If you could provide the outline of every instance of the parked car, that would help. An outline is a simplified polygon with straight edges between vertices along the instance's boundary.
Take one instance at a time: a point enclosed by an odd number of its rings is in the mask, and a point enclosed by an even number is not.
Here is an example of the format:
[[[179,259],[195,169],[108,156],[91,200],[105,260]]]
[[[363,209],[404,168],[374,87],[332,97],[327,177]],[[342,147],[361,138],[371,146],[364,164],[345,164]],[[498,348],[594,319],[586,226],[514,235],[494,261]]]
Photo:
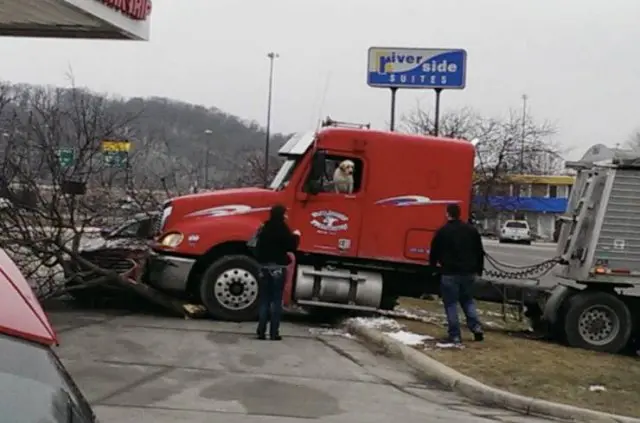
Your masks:
[[[512,242],[524,243],[530,245],[533,237],[528,222],[525,220],[509,220],[504,223],[499,236],[499,243]]]
[[[58,344],[57,338],[51,324],[25,278],[16,265],[4,251],[0,249],[0,339],[0,391],[0,407],[3,423],[96,423],[97,419],[87,400],[51,347]]]
[[[78,252],[81,257],[101,268],[115,271],[120,274],[133,279],[137,278],[138,272],[142,271],[141,262],[148,252],[148,243],[153,239],[160,216],[159,212],[138,213],[134,217],[115,227],[106,228],[102,229],[97,237],[92,237],[82,241]],[[70,291],[71,296],[80,301],[91,301],[98,297],[103,297],[122,290],[117,287],[107,287],[103,285],[89,289],[78,289]],[[70,262],[67,268],[74,274],[67,274],[67,280],[81,271],[86,275],[84,279],[89,280],[97,276],[89,270]],[[76,279],[67,281],[67,287],[75,287],[84,281]]]

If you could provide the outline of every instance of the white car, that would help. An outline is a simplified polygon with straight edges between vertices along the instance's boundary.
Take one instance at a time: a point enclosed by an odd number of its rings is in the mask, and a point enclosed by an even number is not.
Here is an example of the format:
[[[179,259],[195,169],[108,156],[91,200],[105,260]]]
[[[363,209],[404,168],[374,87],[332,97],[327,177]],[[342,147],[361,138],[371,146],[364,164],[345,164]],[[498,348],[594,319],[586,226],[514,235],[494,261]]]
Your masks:
[[[514,242],[523,243],[530,245],[532,241],[532,236],[530,228],[527,221],[523,220],[507,220],[504,224],[501,230],[499,238],[499,243],[510,242]]]

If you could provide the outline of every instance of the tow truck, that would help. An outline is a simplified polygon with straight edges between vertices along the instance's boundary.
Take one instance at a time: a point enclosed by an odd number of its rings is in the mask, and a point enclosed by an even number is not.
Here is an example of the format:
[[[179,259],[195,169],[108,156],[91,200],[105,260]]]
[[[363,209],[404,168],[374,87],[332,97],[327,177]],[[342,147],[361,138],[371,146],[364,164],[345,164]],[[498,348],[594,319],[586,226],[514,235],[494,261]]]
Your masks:
[[[475,151],[475,146],[467,141],[372,130],[366,125],[350,124],[327,119],[319,130],[296,134],[283,145],[278,153],[286,160],[268,188],[231,189],[181,196],[167,201],[163,206],[156,242],[152,243],[152,255],[147,263],[146,282],[154,288],[202,303],[213,318],[239,321],[256,319],[258,306],[258,264],[251,255],[246,243],[265,219],[273,205],[280,203],[288,208],[290,226],[301,231],[301,241],[290,270],[285,304],[317,311],[330,309],[368,311],[393,309],[399,296],[415,297],[438,292],[438,283],[427,261],[430,242],[434,233],[446,220],[446,205],[453,203],[460,204],[465,220],[469,218]],[[330,180],[336,166],[347,158],[355,164],[353,193],[338,193]]]
[[[640,203],[640,154],[636,157],[615,158],[601,162],[568,162],[565,166],[577,172],[575,184],[570,195],[566,214],[561,217],[561,226],[557,249],[558,269],[555,275],[567,281],[553,288],[543,307],[542,323],[557,338],[565,341],[572,346],[607,352],[620,352],[640,338]]]

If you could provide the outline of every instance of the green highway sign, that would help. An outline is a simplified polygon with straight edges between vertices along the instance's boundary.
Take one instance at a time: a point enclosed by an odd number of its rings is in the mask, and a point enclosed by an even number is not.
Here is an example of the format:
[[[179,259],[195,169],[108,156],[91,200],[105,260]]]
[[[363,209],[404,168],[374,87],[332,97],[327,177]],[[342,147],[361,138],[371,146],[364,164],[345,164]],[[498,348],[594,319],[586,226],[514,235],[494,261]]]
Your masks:
[[[109,167],[120,168],[126,168],[128,165],[128,158],[129,156],[128,151],[104,151],[104,161],[105,165]]]
[[[62,148],[58,150],[58,155],[59,163],[62,168],[66,168],[70,167],[74,164],[75,158],[75,151],[70,148]]]

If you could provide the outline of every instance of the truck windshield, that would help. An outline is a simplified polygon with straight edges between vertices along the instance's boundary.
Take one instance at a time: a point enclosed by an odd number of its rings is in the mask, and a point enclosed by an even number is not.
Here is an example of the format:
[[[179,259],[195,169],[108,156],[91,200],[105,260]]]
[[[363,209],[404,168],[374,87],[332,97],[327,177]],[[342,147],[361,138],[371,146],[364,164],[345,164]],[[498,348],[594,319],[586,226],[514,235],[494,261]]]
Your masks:
[[[284,189],[287,185],[292,175],[296,165],[298,161],[297,159],[287,159],[283,164],[274,178],[270,185],[270,189],[277,191]]]

